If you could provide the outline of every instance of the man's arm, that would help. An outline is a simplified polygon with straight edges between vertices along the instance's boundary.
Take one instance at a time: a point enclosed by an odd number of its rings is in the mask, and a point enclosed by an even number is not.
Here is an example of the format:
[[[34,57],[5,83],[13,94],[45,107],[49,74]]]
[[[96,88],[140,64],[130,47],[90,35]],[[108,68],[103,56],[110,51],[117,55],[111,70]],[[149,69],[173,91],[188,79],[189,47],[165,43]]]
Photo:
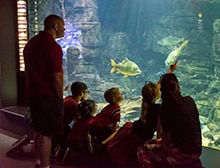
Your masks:
[[[61,72],[57,72],[59,73],[54,73],[53,78],[53,85],[55,92],[55,93],[58,97],[59,99],[63,99],[63,73]]]

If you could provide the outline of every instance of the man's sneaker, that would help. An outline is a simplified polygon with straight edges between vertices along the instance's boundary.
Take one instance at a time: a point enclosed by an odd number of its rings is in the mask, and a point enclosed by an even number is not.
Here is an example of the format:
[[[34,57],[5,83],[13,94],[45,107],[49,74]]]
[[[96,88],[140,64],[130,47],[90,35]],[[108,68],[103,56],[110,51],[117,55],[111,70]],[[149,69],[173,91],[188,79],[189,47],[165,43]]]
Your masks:
[[[23,146],[28,144],[30,140],[27,135],[25,135],[20,139],[18,140],[14,143],[12,145],[8,150],[9,151],[5,154],[8,156],[13,156],[13,154],[20,153],[20,152],[24,152],[23,150]]]

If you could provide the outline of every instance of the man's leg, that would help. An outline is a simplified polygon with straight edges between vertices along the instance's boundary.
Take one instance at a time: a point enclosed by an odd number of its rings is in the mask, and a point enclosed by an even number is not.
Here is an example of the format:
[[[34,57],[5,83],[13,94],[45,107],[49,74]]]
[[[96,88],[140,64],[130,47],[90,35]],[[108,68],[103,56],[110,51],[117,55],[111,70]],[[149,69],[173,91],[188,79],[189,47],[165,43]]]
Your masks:
[[[50,136],[45,136],[41,135],[41,142],[39,148],[41,150],[39,150],[41,165],[41,167],[46,167],[50,165],[50,157],[51,149],[52,137]]]
[[[35,142],[34,143],[35,147],[36,159],[36,165],[40,165],[41,164],[40,159],[40,152],[39,154],[40,148],[41,138],[41,134],[39,133],[35,133],[35,137],[34,138]]]

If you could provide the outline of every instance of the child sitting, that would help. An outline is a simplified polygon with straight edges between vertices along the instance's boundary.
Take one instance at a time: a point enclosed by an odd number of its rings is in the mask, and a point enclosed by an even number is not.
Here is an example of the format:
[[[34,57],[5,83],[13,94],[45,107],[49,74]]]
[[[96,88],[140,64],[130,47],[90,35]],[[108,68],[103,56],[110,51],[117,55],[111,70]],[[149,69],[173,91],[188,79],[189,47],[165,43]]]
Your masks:
[[[119,102],[123,100],[123,97],[121,93],[118,88],[112,88],[105,91],[104,96],[105,99],[109,104],[102,109],[100,113],[98,113],[95,117],[91,119],[89,123],[90,129],[90,133],[95,141],[95,143],[99,144],[116,131],[118,126],[118,122],[120,121],[120,109]]]
[[[108,142],[107,147],[107,151],[109,155],[113,162],[115,162],[117,165],[126,167],[134,163],[136,164],[137,162],[136,157],[137,151],[137,147],[142,144],[147,140],[152,139],[155,131],[160,131],[159,129],[157,130],[157,128],[161,128],[159,126],[158,118],[159,120],[159,113],[160,105],[156,104],[156,100],[160,97],[159,90],[156,84],[149,82],[142,88],[142,94],[143,100],[142,98],[141,113],[139,119],[133,122],[126,122],[117,132],[111,141]]]
[[[85,100],[78,106],[78,110],[81,116],[81,118],[74,124],[70,133],[68,137],[68,145],[74,152],[81,153],[86,154],[84,153],[89,153],[88,143],[89,144],[91,144],[91,142],[86,141],[91,139],[88,139],[89,122],[93,117],[96,111],[97,110],[95,101],[91,100]]]

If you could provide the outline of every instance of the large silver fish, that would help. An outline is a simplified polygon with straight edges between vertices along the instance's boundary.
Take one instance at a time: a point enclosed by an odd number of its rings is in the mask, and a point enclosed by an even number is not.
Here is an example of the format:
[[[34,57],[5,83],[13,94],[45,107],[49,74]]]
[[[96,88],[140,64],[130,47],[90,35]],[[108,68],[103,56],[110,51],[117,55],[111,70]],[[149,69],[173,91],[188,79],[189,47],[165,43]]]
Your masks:
[[[180,54],[183,48],[188,44],[188,40],[186,40],[180,45],[181,46],[171,52],[168,56],[166,60],[165,61],[165,65],[168,66],[169,66],[175,62],[177,58]]]
[[[123,61],[117,64],[112,58],[111,60],[111,64],[113,67],[110,72],[112,73],[116,70],[117,72],[115,73],[120,73],[124,75],[124,77],[133,76],[140,74],[141,74],[141,71],[137,65],[138,64],[136,64],[128,59],[129,58],[125,58]]]

